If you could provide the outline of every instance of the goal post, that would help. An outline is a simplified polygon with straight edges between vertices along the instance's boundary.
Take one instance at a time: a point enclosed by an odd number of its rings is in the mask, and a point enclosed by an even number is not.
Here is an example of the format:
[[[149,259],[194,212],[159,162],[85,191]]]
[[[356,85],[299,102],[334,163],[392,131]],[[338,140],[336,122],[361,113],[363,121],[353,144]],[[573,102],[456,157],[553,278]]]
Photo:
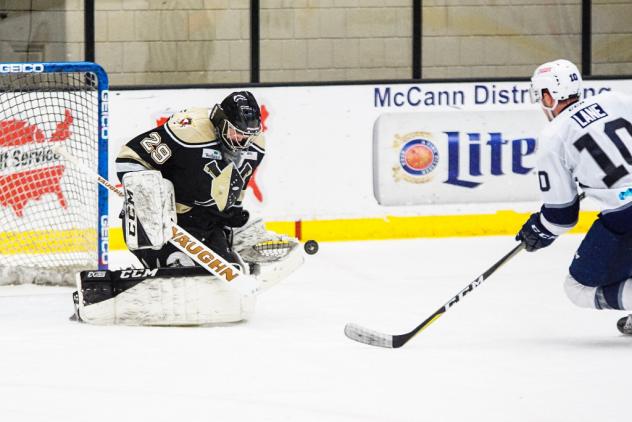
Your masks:
[[[65,161],[54,149],[54,145],[60,145],[104,178],[108,179],[108,79],[103,67],[91,62],[68,62],[42,63],[0,63],[0,284],[33,282],[48,284],[73,284],[76,271],[88,269],[108,269],[108,191],[85,173]]]

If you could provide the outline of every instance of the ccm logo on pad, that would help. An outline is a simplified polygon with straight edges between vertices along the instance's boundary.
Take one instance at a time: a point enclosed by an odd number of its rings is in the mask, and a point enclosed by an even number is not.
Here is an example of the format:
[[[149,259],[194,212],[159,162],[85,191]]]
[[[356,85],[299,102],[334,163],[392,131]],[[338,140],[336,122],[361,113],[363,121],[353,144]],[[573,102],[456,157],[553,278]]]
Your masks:
[[[137,278],[154,276],[158,273],[158,269],[134,269],[132,270],[125,270],[121,271],[120,278]]]

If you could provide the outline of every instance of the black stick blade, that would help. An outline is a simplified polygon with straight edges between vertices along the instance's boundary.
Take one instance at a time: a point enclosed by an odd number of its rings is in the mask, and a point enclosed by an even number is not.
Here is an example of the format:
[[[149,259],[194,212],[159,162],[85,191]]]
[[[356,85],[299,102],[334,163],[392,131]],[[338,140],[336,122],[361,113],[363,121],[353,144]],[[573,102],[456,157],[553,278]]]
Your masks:
[[[369,345],[387,348],[393,348],[393,335],[385,334],[372,330],[368,329],[353,323],[348,323],[345,327],[344,332],[346,336],[352,340]]]

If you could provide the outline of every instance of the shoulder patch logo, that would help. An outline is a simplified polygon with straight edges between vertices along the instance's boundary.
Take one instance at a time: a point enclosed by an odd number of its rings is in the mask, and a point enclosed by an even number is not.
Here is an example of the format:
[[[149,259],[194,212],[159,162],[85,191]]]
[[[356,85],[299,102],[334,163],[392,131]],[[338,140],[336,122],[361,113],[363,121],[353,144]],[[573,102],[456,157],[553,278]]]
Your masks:
[[[215,159],[219,160],[222,159],[222,154],[220,151],[213,149],[208,148],[204,148],[202,151],[202,157],[205,158]]]
[[[185,117],[176,122],[176,124],[182,128],[188,126],[192,124],[192,118],[190,117]]]

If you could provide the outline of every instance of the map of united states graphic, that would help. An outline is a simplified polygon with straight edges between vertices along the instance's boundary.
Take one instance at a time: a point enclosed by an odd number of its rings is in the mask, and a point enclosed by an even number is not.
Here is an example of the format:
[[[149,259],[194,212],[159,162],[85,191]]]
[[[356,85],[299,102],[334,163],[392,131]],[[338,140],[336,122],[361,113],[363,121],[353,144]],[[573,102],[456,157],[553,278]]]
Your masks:
[[[59,164],[59,158],[48,143],[53,142],[61,142],[69,139],[71,135],[71,126],[73,122],[73,117],[70,111],[66,109],[63,120],[57,123],[52,134],[48,140],[43,130],[35,124],[30,124],[27,120],[14,119],[0,120],[0,204],[4,207],[11,207],[17,217],[23,217],[24,210],[29,201],[38,200],[45,194],[54,194],[60,206],[65,209],[68,205],[61,188],[61,179],[65,170],[65,165]]]

